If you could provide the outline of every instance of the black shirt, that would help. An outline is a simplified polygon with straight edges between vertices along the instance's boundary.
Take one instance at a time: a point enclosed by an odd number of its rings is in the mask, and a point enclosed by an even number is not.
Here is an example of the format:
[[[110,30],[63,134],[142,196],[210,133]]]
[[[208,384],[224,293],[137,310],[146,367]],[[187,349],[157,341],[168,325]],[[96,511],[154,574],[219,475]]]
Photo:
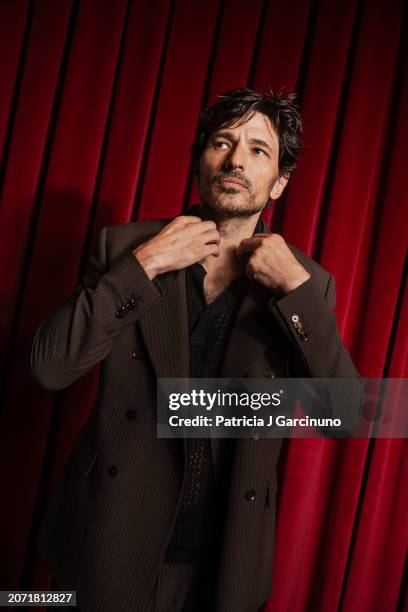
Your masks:
[[[165,558],[165,562],[184,563],[196,563],[205,560],[217,543],[216,530],[220,524],[221,506],[215,487],[210,440],[198,438],[187,439],[186,447],[187,451],[186,472],[182,498],[174,528]],[[188,312],[190,364],[190,378],[214,378],[219,377],[226,346],[235,318],[249,284],[248,279],[243,275],[237,278],[210,304],[206,304],[203,285],[206,270],[198,263],[186,269],[186,289]]]
[[[221,532],[224,512],[225,490],[217,495],[213,469],[210,439],[197,439],[186,440],[186,471],[182,497],[175,524],[164,560],[171,563],[191,563],[204,562],[215,553]],[[250,283],[244,274],[236,278],[214,301],[207,305],[204,292],[204,278],[207,271],[197,262],[186,269],[186,295],[188,310],[189,348],[189,372],[191,378],[219,378],[227,342],[236,316]],[[231,464],[231,446],[222,444],[223,474],[224,482]],[[258,220],[254,233],[262,232],[262,221]],[[189,213],[200,215],[199,207],[191,208]]]

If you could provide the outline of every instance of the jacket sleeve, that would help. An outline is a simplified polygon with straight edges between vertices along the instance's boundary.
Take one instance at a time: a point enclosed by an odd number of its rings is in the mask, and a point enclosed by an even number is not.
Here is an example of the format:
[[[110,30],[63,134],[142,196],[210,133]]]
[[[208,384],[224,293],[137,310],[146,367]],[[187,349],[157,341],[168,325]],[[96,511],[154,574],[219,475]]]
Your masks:
[[[269,308],[281,328],[289,339],[292,347],[288,375],[304,379],[311,378],[327,379],[320,384],[305,381],[299,382],[303,410],[311,416],[322,417],[340,417],[347,430],[335,436],[330,432],[331,437],[348,437],[359,422],[364,386],[347,350],[344,346],[336,324],[336,317],[333,311],[336,301],[334,277],[327,272],[328,278],[324,292],[313,275],[299,287],[278,299],[271,298]],[[328,433],[324,428],[319,430],[324,434]],[[341,378],[349,379],[345,381],[336,380]]]
[[[313,275],[297,288],[278,299],[270,299],[269,307],[281,328],[289,338],[297,356],[292,366],[295,376],[326,378],[347,377],[353,378],[359,376],[347,350],[344,346],[336,324],[336,317],[333,311],[336,301],[334,278],[330,273],[324,295]]]
[[[109,266],[107,248],[109,241],[109,228],[103,228],[100,234],[96,252],[90,259],[88,270],[79,287],[58,310],[52,313],[38,328],[33,341],[30,358],[30,368],[34,377],[44,387],[54,390],[63,389],[82,376],[110,353],[113,338],[137,321],[148,310],[163,299],[159,282],[151,281],[131,251],[127,251]]]

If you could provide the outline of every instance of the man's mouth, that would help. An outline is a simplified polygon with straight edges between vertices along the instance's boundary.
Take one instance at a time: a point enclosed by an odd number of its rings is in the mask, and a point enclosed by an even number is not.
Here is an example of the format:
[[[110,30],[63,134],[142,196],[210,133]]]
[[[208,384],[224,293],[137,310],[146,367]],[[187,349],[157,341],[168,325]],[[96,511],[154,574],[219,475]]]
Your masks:
[[[245,184],[241,181],[239,179],[228,177],[221,179],[221,181],[220,182],[224,184],[230,184],[237,185],[244,188],[247,188]]]

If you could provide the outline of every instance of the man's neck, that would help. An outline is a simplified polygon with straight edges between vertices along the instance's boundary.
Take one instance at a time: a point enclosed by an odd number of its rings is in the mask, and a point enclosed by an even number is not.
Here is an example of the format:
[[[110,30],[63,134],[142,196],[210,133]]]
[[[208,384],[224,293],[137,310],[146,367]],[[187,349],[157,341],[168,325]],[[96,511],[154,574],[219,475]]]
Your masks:
[[[236,250],[243,239],[248,238],[252,236],[256,227],[260,214],[260,212],[247,218],[234,217],[232,218],[218,218],[212,209],[206,205],[201,204],[199,214],[202,219],[215,221],[221,238],[220,245],[220,252],[218,257],[210,256],[201,262],[208,274],[216,273],[221,269],[229,275],[235,276],[243,272],[245,265],[244,261],[238,262],[235,256]]]

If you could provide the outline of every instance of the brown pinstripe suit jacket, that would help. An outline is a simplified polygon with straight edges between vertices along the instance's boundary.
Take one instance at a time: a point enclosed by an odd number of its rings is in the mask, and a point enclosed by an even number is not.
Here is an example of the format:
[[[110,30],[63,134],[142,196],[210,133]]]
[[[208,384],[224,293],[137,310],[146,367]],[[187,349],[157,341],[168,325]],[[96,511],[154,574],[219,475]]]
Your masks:
[[[188,377],[188,336],[184,270],[165,274],[151,282],[130,250],[159,231],[166,221],[129,223],[102,229],[99,245],[80,288],[38,328],[32,347],[31,368],[36,379],[48,389],[63,389],[101,361],[98,396],[86,425],[79,433],[47,509],[38,536],[38,547],[53,576],[64,588],[76,590],[80,610],[100,612],[144,610],[174,523],[182,488],[184,465],[184,448],[182,440],[156,439],[156,377]],[[223,377],[263,377],[273,372],[276,376],[347,377],[358,376],[336,328],[334,279],[325,269],[292,246],[295,255],[312,277],[294,291],[276,300],[261,285],[254,283],[243,301],[230,338],[221,373]],[[214,612],[254,612],[270,595],[275,532],[276,467],[282,439],[241,439],[233,441],[233,461],[227,498],[227,520],[222,538],[214,604]],[[305,343],[291,323],[291,314],[298,313],[310,335]],[[244,495],[249,487],[257,492],[254,501],[248,501]],[[212,451],[217,466],[219,444],[213,443]]]

